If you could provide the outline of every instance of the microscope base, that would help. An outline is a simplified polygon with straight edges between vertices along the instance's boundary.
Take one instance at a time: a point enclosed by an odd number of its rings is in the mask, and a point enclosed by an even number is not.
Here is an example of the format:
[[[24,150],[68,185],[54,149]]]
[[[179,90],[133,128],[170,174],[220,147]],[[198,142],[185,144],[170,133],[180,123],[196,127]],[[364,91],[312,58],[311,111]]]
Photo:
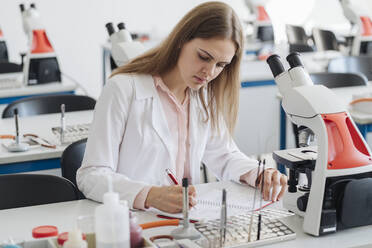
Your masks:
[[[297,199],[305,194],[302,192],[297,191],[297,192],[294,193],[286,192],[283,199],[283,207],[296,214],[297,215],[304,217],[305,216],[305,212],[298,209],[297,204]]]

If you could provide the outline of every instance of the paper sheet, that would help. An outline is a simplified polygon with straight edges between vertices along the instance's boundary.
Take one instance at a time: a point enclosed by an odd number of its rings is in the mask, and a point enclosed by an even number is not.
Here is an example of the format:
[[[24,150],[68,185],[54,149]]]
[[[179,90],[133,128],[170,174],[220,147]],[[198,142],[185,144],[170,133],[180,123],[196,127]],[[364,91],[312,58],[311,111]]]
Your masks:
[[[189,211],[189,218],[192,220],[211,220],[220,218],[220,210],[222,195],[222,188],[215,188],[207,187],[208,184],[195,185],[197,196],[197,205]],[[230,216],[237,215],[260,208],[261,202],[260,203],[261,195],[258,188],[256,192],[256,201],[253,209],[253,201],[255,189],[251,187],[238,185],[229,184],[229,186],[225,187],[227,194],[227,215]],[[178,214],[169,214],[156,209],[150,209],[150,211],[163,215],[177,218],[181,218],[183,217],[182,213]],[[265,208],[283,209],[281,201],[270,204],[270,205]],[[272,202],[262,200],[262,206]]]

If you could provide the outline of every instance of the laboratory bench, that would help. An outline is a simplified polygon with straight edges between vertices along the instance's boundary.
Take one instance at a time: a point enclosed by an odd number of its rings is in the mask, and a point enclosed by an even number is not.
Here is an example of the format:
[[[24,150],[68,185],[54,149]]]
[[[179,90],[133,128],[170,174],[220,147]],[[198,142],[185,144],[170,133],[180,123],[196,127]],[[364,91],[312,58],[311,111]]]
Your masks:
[[[32,96],[36,96],[54,94],[74,94],[77,87],[75,83],[68,80],[63,79],[63,82],[57,82],[53,83],[43,84],[28,86],[24,86],[16,88],[0,89],[0,104],[8,104],[19,99]]]
[[[31,232],[32,228],[42,225],[53,225],[58,227],[59,233],[72,230],[76,225],[78,217],[85,216],[93,216],[96,207],[99,203],[86,199],[81,200],[27,207],[4,210],[0,210],[0,241],[6,240],[11,238],[17,241],[26,241],[33,240]],[[372,226],[357,227],[340,231],[320,237],[314,237],[303,232],[302,227],[302,218],[294,215],[281,220],[296,233],[296,238],[292,240],[270,244],[262,247],[273,248],[308,248],[321,247],[334,248],[372,246]],[[160,227],[143,230],[144,237],[148,237],[161,234],[169,234],[176,227],[172,226]],[[144,223],[159,220],[153,213],[136,210],[136,214],[139,223]],[[225,187],[246,187],[230,182],[218,182],[205,185],[211,189]],[[88,222],[78,225],[87,231],[91,230]]]
[[[0,147],[0,174],[18,173],[23,172],[36,171],[51,170],[52,174],[60,175],[60,158],[67,144],[61,145],[56,135],[52,131],[52,127],[60,127],[61,119],[61,115],[59,114],[46,114],[19,118],[19,126],[21,134],[29,133],[38,135],[40,137],[45,139],[51,143],[56,145],[55,149],[36,146],[25,152],[9,152],[2,144]],[[93,118],[93,110],[87,110],[85,111],[65,112],[65,118],[66,126],[81,124],[88,124],[92,122]],[[6,118],[4,119],[0,119],[0,135],[8,134],[15,135],[15,127],[14,118]]]

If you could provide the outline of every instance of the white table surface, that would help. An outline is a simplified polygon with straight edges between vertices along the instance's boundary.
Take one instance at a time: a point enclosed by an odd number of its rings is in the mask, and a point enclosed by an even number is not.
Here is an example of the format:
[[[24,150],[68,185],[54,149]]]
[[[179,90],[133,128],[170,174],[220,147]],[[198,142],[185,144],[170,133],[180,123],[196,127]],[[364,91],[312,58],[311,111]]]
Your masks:
[[[263,81],[274,80],[273,75],[266,61],[256,60],[247,60],[243,59],[240,70],[240,82],[250,82]],[[331,59],[337,58],[342,56],[342,54],[338,52],[334,51],[325,51],[323,52],[311,52],[301,53],[301,58],[306,70],[310,73],[322,72],[326,72],[326,67]],[[282,57],[282,62],[285,69],[289,69],[289,66],[285,58],[286,57]]]
[[[31,232],[32,228],[41,225],[53,225],[57,226],[60,232],[68,231],[75,227],[77,216],[93,216],[95,207],[99,204],[90,200],[74,201],[28,207],[4,210],[0,210],[0,242],[11,237],[17,240],[31,240],[32,236]],[[316,237],[306,234],[302,231],[302,218],[297,216],[292,216],[282,220],[291,228],[296,232],[296,238],[297,239],[264,246],[274,248],[300,248],[306,248],[325,247],[330,248],[353,247],[372,244],[372,226],[368,226],[349,229],[341,231],[321,237]],[[174,227],[161,227],[149,229],[144,231],[144,236],[147,237],[160,234],[169,234]],[[143,223],[158,220],[152,213],[140,211],[136,212],[139,223]],[[213,188],[218,187],[223,187],[229,185],[229,187],[245,187],[231,182],[219,182],[209,184],[204,186]]]
[[[77,88],[76,84],[68,80],[63,79],[62,83],[57,82],[55,83],[42,84],[38,85],[29,86],[25,86],[18,88],[1,89],[0,92],[0,98],[4,98],[21,96],[30,95],[37,95],[42,94],[57,93],[62,92],[73,91]]]
[[[45,115],[40,115],[28,117],[23,117],[19,118],[19,122],[20,134],[29,133],[35,134],[57,145],[56,149],[41,147],[30,149],[29,151],[16,153],[9,152],[0,144],[0,164],[4,164],[11,163],[54,158],[59,158],[66,147],[66,145],[60,145],[60,144],[56,136],[52,133],[51,128],[60,126],[60,114],[43,114]],[[66,125],[82,124],[87,123],[91,123],[93,119],[93,110],[83,111],[67,112],[65,116]],[[0,119],[0,135],[9,134],[15,135],[15,127],[14,118],[6,118],[4,119]]]
[[[359,95],[364,93],[372,92],[372,81],[369,81],[367,86],[344,87],[340,88],[336,88],[332,89],[337,95],[341,97],[346,105],[350,114],[355,122],[358,124],[368,124],[372,123],[372,115],[367,113],[364,113],[353,110],[349,107],[349,103],[353,100],[353,95]]]

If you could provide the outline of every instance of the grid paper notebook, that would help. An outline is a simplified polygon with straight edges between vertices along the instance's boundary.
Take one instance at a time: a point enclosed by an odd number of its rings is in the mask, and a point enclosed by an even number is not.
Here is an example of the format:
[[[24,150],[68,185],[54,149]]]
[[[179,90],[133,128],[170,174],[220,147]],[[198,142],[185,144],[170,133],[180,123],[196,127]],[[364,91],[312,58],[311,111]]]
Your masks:
[[[189,218],[192,220],[211,220],[220,218],[220,210],[222,198],[222,188],[225,188],[227,192],[227,216],[235,216],[243,213],[252,211],[252,209],[256,210],[260,208],[260,202],[261,194],[258,188],[257,190],[255,206],[253,207],[254,188],[248,186],[244,186],[231,183],[224,187],[219,187],[213,188],[207,184],[195,185],[197,196],[197,205],[189,211]],[[267,206],[263,209],[269,209],[284,210],[282,206],[282,201],[274,202],[262,200],[262,206]],[[159,214],[171,217],[179,218],[183,217],[182,213],[178,214],[169,214],[156,209],[151,209],[149,210]]]

